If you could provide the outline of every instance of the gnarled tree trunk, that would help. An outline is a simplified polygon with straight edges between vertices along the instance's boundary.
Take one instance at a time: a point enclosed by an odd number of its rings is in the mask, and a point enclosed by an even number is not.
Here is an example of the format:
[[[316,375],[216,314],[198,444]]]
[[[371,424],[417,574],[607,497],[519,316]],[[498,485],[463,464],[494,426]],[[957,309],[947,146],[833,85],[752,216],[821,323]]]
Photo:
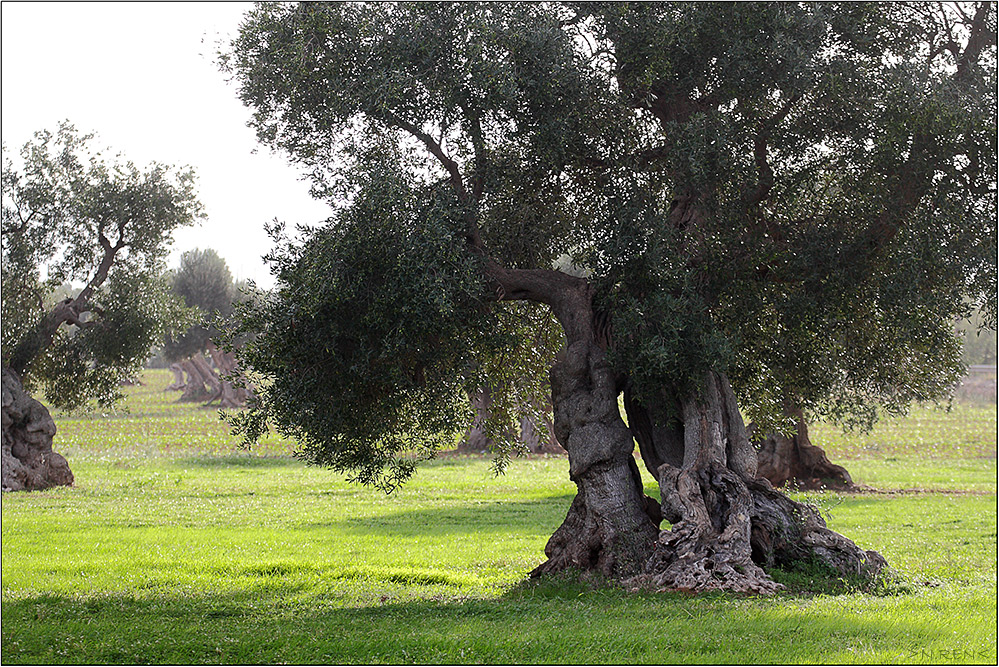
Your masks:
[[[187,376],[187,380],[185,384],[183,392],[177,401],[181,402],[198,402],[206,400],[211,395],[206,388],[208,381],[201,367],[194,362],[194,356],[180,361],[179,364]]]
[[[756,460],[732,391],[725,376],[709,372],[702,396],[688,399],[674,409],[675,424],[658,421],[670,413],[662,406],[643,407],[627,394],[625,405],[647,467],[653,469],[660,486],[663,517],[674,525],[660,534],[655,551],[636,582],[659,589],[697,591],[719,590],[770,595],[780,587],[760,567],[818,561],[844,575],[875,575],[886,563],[877,552],[862,550],[845,537],[828,529],[817,511],[781,495],[764,479],[758,479]]]
[[[507,270],[491,266],[501,298],[524,298],[528,294],[551,306],[565,333],[566,341],[551,371],[555,436],[568,452],[570,475],[578,489],[564,521],[545,546],[548,559],[533,571],[533,575],[580,568],[659,589],[699,591],[720,590],[769,594],[780,588],[761,567],[818,561],[845,575],[875,575],[886,563],[877,552],[862,550],[848,539],[827,529],[818,513],[775,492],[767,480],[757,480],[757,461],[729,383],[723,375],[708,373],[703,393],[672,405],[646,400],[643,405],[626,395],[626,406],[633,431],[623,423],[616,400],[623,384],[605,358],[609,333],[593,309],[591,288],[584,280],[549,271]],[[640,472],[634,458],[632,432],[660,487],[662,504],[644,496]],[[665,517],[673,526],[660,532],[659,522]]]
[[[74,477],[65,458],[52,450],[52,440],[56,430],[52,417],[44,406],[25,392],[16,374],[9,367],[2,370],[2,491],[39,490],[60,485],[72,485]]]
[[[590,287],[580,280],[575,287],[562,295],[553,306],[566,334],[566,342],[550,372],[554,413],[554,434],[568,453],[570,478],[576,483],[577,491],[566,518],[547,543],[545,551],[548,560],[533,571],[533,575],[555,572],[571,568],[598,571],[607,576],[625,577],[639,573],[652,554],[658,534],[658,503],[645,497],[640,473],[634,459],[631,433],[621,418],[617,401],[619,389],[615,374],[606,359],[605,347],[597,336]]]
[[[846,469],[831,462],[821,448],[812,444],[809,437],[807,424],[800,410],[790,410],[786,413],[797,421],[795,432],[791,434],[770,433],[758,439],[758,476],[767,479],[775,488],[789,484],[804,489],[816,489],[825,488],[848,489],[854,486],[851,476]]]
[[[249,391],[247,387],[235,385],[231,379],[241,375],[238,369],[238,363],[234,352],[223,352],[212,341],[208,341],[208,350],[219,373],[218,386],[206,405],[218,399],[221,408],[240,408],[244,406],[249,395]]]

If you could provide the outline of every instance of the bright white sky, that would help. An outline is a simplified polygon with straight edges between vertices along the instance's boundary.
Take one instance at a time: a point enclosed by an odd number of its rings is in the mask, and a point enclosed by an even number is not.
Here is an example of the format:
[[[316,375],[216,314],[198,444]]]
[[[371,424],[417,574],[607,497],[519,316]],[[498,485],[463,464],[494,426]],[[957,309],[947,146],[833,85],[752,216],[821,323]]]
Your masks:
[[[226,260],[235,278],[254,278],[262,288],[274,285],[261,256],[272,248],[262,225],[276,217],[292,225],[317,222],[329,216],[329,207],[310,198],[307,185],[283,157],[258,146],[254,134],[245,124],[250,114],[213,63],[218,40],[233,36],[249,3],[73,3],[2,3],[2,140],[15,153],[38,129],[55,129],[59,121],[69,119],[81,132],[97,132],[97,145],[119,152],[140,166],[152,161],[193,166],[198,174],[200,198],[208,217],[197,227],[178,231],[169,264],[175,267],[181,252],[197,247],[215,249]]]

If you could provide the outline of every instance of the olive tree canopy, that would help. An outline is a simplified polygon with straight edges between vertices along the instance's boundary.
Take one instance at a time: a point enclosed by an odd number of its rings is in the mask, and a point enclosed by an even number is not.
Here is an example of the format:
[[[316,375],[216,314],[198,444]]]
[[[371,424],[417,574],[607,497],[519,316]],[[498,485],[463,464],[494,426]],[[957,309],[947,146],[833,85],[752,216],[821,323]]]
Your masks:
[[[144,169],[95,149],[93,135],[82,135],[66,122],[55,132],[41,131],[21,149],[17,165],[13,156],[4,155],[2,240],[3,266],[3,366],[13,369],[28,386],[44,384],[49,399],[59,406],[75,407],[90,399],[113,401],[119,381],[134,374],[180,312],[163,277],[163,264],[175,228],[194,223],[202,211],[195,196],[193,172],[154,163]],[[43,296],[65,282],[80,286],[68,297],[48,308]]]
[[[845,422],[870,420],[878,406],[893,410],[941,391],[961,369],[953,321],[978,303],[995,322],[995,7],[989,4],[785,3],[305,4],[262,4],[249,12],[221,64],[236,81],[260,140],[311,171],[314,193],[335,208],[328,225],[280,239],[270,257],[278,286],[265,301],[242,310],[241,331],[257,334],[243,359],[269,381],[255,408],[236,423],[251,439],[269,423],[300,441],[304,457],[390,489],[411,474],[414,460],[449,441],[465,416],[462,391],[481,386],[484,368],[501,380],[530,375],[530,322],[520,310],[547,305],[561,326],[564,343],[550,374],[557,437],[569,453],[569,471],[579,490],[565,521],[549,542],[540,573],[576,567],[641,578],[657,587],[771,592],[776,586],[759,567],[817,558],[843,573],[873,573],[884,560],[825,528],[821,518],[761,482],[736,402],[761,425],[786,424],[786,404]],[[662,491],[659,502],[644,496],[633,440]],[[626,427],[616,404],[622,390],[630,418]]]
[[[201,214],[191,171],[154,163],[145,168],[95,149],[92,135],[81,135],[67,121],[54,132],[40,131],[13,157],[4,146],[2,224],[0,228],[2,276],[3,456],[4,488],[37,488],[73,480],[67,466],[55,476],[43,472],[51,457],[51,438],[56,430],[47,410],[23,391],[43,386],[50,402],[62,408],[77,408],[93,398],[105,406],[119,397],[119,383],[134,376],[168,328],[184,318],[183,307],[176,302],[163,275],[163,262],[175,228],[193,223]],[[69,286],[68,296],[52,304],[45,297],[64,284]]]

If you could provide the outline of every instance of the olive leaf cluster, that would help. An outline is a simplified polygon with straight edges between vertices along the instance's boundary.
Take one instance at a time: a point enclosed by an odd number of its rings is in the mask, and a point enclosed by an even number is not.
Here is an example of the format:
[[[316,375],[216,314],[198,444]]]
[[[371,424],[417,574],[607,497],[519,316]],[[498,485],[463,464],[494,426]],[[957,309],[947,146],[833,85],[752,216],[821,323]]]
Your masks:
[[[263,299],[236,304],[239,325],[229,335],[255,335],[241,350],[241,360],[266,379],[251,411],[231,416],[236,431],[252,438],[260,433],[262,417],[270,417],[279,432],[300,442],[302,455],[310,462],[352,472],[358,480],[391,489],[411,474],[414,460],[454,442],[454,424],[469,420],[466,392],[476,387],[475,360],[509,344],[493,311],[485,307],[486,291],[479,258],[464,251],[462,208],[447,189],[415,190],[388,153],[360,176],[356,198],[321,229],[303,230],[301,240],[281,239],[281,227],[272,230],[280,245],[270,256],[279,286]]]

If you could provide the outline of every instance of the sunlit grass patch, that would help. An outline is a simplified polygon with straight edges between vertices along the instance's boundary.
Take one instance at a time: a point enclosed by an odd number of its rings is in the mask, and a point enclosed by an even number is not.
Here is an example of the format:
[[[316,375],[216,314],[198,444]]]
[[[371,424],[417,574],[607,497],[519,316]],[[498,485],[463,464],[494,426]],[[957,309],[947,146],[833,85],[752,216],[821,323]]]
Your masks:
[[[802,597],[796,590],[769,600],[736,597],[628,594],[619,589],[569,580],[528,581],[525,574],[542,560],[545,541],[563,517],[574,492],[562,459],[516,460],[505,477],[493,478],[487,459],[448,460],[429,465],[394,496],[349,484],[340,476],[287,459],[253,459],[239,455],[161,457],[114,463],[93,459],[77,461],[77,487],[3,497],[3,662],[170,662],[174,663],[349,662],[657,663],[662,662],[926,662],[925,654],[949,663],[945,650],[995,659],[995,495],[799,495],[823,510],[831,527],[886,556],[910,588],[895,596],[856,591]]]
[[[134,443],[101,443],[80,417],[69,455],[76,486],[2,497],[2,663],[652,663],[995,663],[996,533],[995,458],[917,458],[917,448],[895,457],[867,457],[845,461],[858,482],[899,493],[842,494],[827,492],[794,495],[817,506],[832,528],[887,557],[899,581],[892,590],[864,590],[791,572],[788,591],[771,599],[719,595],[631,594],[610,585],[564,578],[528,580],[526,574],[543,560],[545,542],[562,520],[575,492],[565,457],[515,459],[504,476],[494,476],[488,459],[452,456],[425,464],[408,484],[392,495],[347,483],[342,475],[308,466],[276,450],[244,452],[231,443],[211,446],[195,443],[167,449],[156,429],[209,429],[216,411],[180,404],[148,384],[129,389],[132,414],[115,420],[143,422]],[[70,420],[59,417],[60,436],[71,431]]]
[[[979,404],[955,402],[950,407],[930,405],[918,405],[913,407],[909,415],[903,418],[884,418],[868,433],[845,433],[830,425],[820,423],[809,426],[813,443],[825,449],[831,459],[876,459],[914,457],[923,459],[936,458],[952,459],[981,457],[995,459],[997,448],[997,410],[995,404]]]

